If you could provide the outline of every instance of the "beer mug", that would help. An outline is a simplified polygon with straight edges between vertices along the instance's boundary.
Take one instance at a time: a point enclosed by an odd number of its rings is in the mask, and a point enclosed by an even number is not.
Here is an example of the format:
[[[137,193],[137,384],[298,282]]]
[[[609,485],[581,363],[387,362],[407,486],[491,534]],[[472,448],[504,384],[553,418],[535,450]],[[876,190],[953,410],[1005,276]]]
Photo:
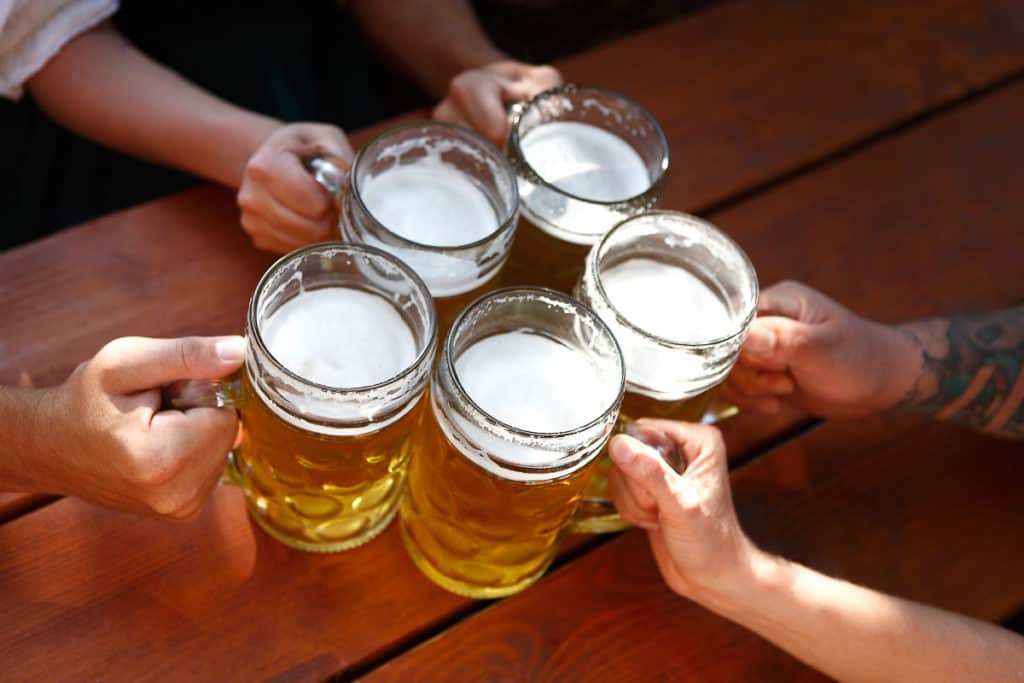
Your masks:
[[[627,97],[604,89],[568,85],[543,92],[530,101],[514,106],[506,150],[518,178],[522,220],[506,271],[507,281],[513,284],[542,285],[569,293],[579,277],[587,251],[611,227],[625,218],[657,207],[666,179],[669,163],[669,145],[661,128],[652,115]]]
[[[435,300],[440,330],[445,331],[465,304],[497,286],[495,278],[507,259],[516,226],[518,195],[514,172],[505,156],[489,142],[461,126],[432,122],[413,122],[388,129],[365,146],[355,157],[346,183],[339,179],[342,169],[329,173],[329,158],[311,162],[322,184],[338,193],[340,208],[340,230],[342,239],[374,246],[393,254],[411,266],[426,283]]]
[[[611,230],[590,250],[577,291],[578,297],[592,308],[612,330],[626,359],[627,386],[621,410],[623,420],[652,417],[698,422],[705,416],[717,389],[735,363],[756,312],[759,292],[756,273],[745,252],[730,238],[707,221],[679,212],[657,211],[626,219]],[[587,498],[603,499],[610,460],[602,456],[587,491]],[[626,526],[619,517],[610,514],[603,522],[605,529]]]
[[[593,464],[614,428],[623,391],[625,372],[621,354],[609,329],[591,310],[565,295],[540,288],[501,289],[474,302],[460,315],[446,339],[430,384],[430,404],[409,471],[409,484],[400,502],[400,527],[404,545],[415,564],[433,581],[456,594],[480,598],[501,597],[521,590],[539,578],[553,560],[560,535],[574,531],[579,504]]]
[[[391,255],[363,245],[321,243],[296,250],[277,261],[259,281],[248,308],[244,367],[232,380],[211,383],[189,382],[170,389],[171,405],[182,408],[204,404],[236,407],[243,431],[240,445],[230,455],[224,481],[241,486],[251,515],[272,537],[290,546],[313,552],[334,552],[357,547],[378,535],[392,520],[403,485],[414,431],[420,419],[436,341],[436,320],[429,292],[417,275]]]

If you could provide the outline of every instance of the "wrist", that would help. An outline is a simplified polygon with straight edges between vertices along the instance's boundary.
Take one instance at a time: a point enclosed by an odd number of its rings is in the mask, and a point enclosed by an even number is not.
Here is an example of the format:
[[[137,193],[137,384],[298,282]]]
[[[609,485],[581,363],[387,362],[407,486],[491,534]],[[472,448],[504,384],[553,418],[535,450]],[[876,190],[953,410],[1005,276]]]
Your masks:
[[[703,577],[691,580],[684,596],[697,602],[714,611],[730,610],[735,606],[744,604],[751,590],[755,590],[774,558],[762,551],[744,536],[734,559],[723,568],[719,568]]]
[[[694,599],[707,608],[731,620],[742,622],[744,615],[749,614],[761,598],[784,587],[789,582],[788,573],[790,564],[783,559],[760,550],[751,544],[749,553],[742,564],[738,565],[732,573]]]
[[[211,146],[211,156],[199,173],[210,180],[236,190],[240,187],[246,166],[251,157],[269,136],[284,125],[282,122],[267,116],[240,109],[235,110],[219,117],[211,126],[211,130],[218,143]]]
[[[880,412],[907,406],[913,403],[917,379],[920,375],[924,358],[920,346],[910,328],[904,325],[888,325],[880,323],[873,323],[879,329],[879,336],[883,341],[883,351],[878,354],[880,361],[876,366],[879,372],[879,386],[877,394],[879,398]]]

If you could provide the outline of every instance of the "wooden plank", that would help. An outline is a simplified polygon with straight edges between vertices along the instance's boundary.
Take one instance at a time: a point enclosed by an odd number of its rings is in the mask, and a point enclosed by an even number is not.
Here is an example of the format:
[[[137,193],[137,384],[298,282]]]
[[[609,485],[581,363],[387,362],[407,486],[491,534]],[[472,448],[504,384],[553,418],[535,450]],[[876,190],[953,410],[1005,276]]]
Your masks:
[[[1020,444],[983,437],[951,426],[904,419],[829,424],[782,446],[733,474],[734,493],[744,527],[761,546],[843,578],[990,620],[1005,619],[1024,606],[1024,546],[1019,541],[1024,519],[1019,490],[1024,470]],[[670,592],[660,580],[642,531],[631,531],[544,578],[537,586],[485,610],[364,677],[368,681],[455,680],[552,681],[579,680],[823,680],[817,674],[753,634]]]
[[[926,3],[910,0],[875,3],[845,0],[824,3],[813,0],[720,2],[698,13],[563,61],[560,66],[568,80],[623,91],[649,109],[664,127],[673,155],[664,205],[694,212],[820,159],[876,133],[1021,70],[1024,65],[1024,6],[1017,0],[941,0]]]

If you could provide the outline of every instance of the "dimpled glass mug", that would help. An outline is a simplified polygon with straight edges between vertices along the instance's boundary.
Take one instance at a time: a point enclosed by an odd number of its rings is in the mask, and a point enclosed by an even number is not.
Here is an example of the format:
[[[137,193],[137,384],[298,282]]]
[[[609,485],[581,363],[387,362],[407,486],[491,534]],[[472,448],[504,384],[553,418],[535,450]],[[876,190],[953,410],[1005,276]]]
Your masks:
[[[251,515],[271,536],[292,547],[315,552],[334,552],[357,547],[378,535],[393,518],[405,475],[436,345],[436,318],[427,287],[411,269],[390,255],[370,247],[337,242],[312,245],[290,253],[271,266],[259,282],[249,304],[246,335],[247,346],[243,370],[229,380],[212,383],[190,381],[170,387],[164,395],[174,407],[213,405],[237,407],[242,427],[241,444],[230,456],[223,481],[241,486]]]
[[[747,255],[730,237],[708,222],[680,212],[655,211],[627,219],[610,230],[590,251],[576,294],[609,325],[621,347],[627,367],[627,386],[621,409],[623,422],[645,416],[697,422],[704,419],[716,392],[735,363],[757,309],[759,291],[756,273]],[[587,490],[587,499],[604,500],[609,459],[602,456]],[[590,521],[608,530],[626,526],[619,516],[610,513],[606,518]]]
[[[620,350],[606,325],[589,309],[568,296],[540,288],[501,289],[474,302],[456,320],[446,340],[431,382],[430,401],[400,506],[402,541],[414,562],[432,581],[457,594],[490,599],[518,592],[538,579],[552,562],[560,536],[580,530],[580,500],[593,465],[615,426],[624,384],[624,367]]]
[[[497,288],[497,276],[505,262],[515,233],[518,210],[517,180],[507,158],[487,140],[461,126],[445,123],[416,121],[386,129],[358,152],[350,168],[334,158],[320,157],[306,162],[319,182],[337,196],[340,212],[340,231],[342,239],[378,247],[402,259],[424,280],[436,302],[440,332],[445,332],[463,307],[484,293]]]
[[[543,92],[527,102],[514,105],[506,150],[518,179],[522,219],[503,278],[511,285],[541,285],[568,293],[576,283],[589,248],[615,224],[628,217],[657,207],[669,169],[669,145],[661,128],[652,115],[634,101],[618,93],[598,88],[567,85]]]

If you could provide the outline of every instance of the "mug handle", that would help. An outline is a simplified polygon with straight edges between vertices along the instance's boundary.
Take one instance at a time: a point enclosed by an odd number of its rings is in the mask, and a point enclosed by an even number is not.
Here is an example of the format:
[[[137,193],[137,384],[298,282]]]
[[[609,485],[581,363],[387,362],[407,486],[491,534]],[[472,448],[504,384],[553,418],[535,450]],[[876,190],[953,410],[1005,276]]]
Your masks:
[[[348,176],[351,166],[349,162],[339,157],[325,154],[311,157],[303,161],[303,165],[311,174],[316,182],[328,192],[340,203],[347,192],[348,184]]]
[[[631,526],[620,515],[603,490],[596,493],[602,494],[583,497],[578,507],[564,533],[568,534],[583,533],[606,533],[620,531]],[[620,419],[615,433],[626,433],[655,449],[664,460],[676,471],[682,473],[685,469],[686,463],[676,443],[661,432],[638,425]],[[607,473],[611,466],[611,461],[604,449],[598,458],[594,468],[602,468],[603,481],[607,483]]]
[[[238,409],[244,402],[241,378],[241,369],[229,375],[219,380],[177,380],[161,388],[161,409],[186,410],[199,407],[210,407]],[[234,448],[228,453],[224,470],[219,484],[240,486],[242,482],[241,475],[237,463]]]

